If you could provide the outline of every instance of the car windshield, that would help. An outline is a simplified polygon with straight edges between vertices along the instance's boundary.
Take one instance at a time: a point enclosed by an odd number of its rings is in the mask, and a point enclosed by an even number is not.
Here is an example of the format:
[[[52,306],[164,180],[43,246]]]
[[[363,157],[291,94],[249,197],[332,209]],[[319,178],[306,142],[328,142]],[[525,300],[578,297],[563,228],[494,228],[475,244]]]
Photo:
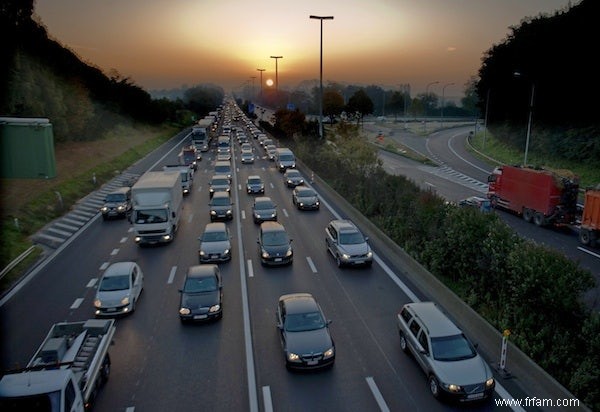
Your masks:
[[[217,281],[215,277],[199,278],[191,277],[186,279],[184,286],[183,291],[187,293],[200,293],[216,291],[217,289]]]
[[[228,166],[217,166],[216,165],[215,170],[218,173],[227,174],[231,172],[231,168]]]
[[[457,335],[444,337],[434,338],[431,339],[432,348],[432,352],[434,359],[442,361],[454,361],[468,359],[477,355],[472,345],[467,340],[463,334]]]
[[[212,201],[212,205],[215,206],[225,206],[230,205],[230,201],[228,197],[213,197]]]
[[[248,184],[253,185],[257,185],[261,184],[261,179],[256,178],[254,179],[248,179]]]
[[[364,243],[364,239],[361,233],[357,232],[344,232],[340,233],[340,244],[359,244]]]
[[[219,232],[213,231],[215,232],[205,232],[202,237],[200,241],[207,242],[217,242],[229,240],[226,232]]]
[[[274,206],[272,202],[268,201],[262,201],[260,202],[256,202],[255,205],[255,210],[265,210],[274,209]]]
[[[136,223],[141,224],[162,223],[167,222],[167,211],[164,209],[150,209],[148,210],[141,210],[137,212]]]
[[[287,233],[283,231],[275,231],[263,233],[262,242],[264,246],[277,246],[286,245],[289,243]]]
[[[314,191],[311,189],[303,189],[305,190],[301,190],[297,191],[297,195],[300,197],[312,197],[316,195]]]
[[[117,193],[115,194],[108,194],[106,197],[106,202],[118,203],[119,202],[125,202],[126,200],[126,198],[124,194]]]
[[[218,179],[214,179],[211,181],[211,185],[216,186],[220,186],[229,185],[229,180],[225,178],[220,178]]]
[[[124,275],[112,276],[104,277],[101,282],[99,286],[99,291],[113,291],[124,290],[129,289],[129,275],[125,274]]]
[[[287,173],[287,177],[290,178],[294,178],[299,177],[301,176],[299,172],[295,171],[290,171],[288,172]]]
[[[303,313],[299,314],[288,314],[285,320],[285,330],[289,332],[297,332],[315,330],[323,328],[326,324],[320,312],[316,311],[316,312]]]

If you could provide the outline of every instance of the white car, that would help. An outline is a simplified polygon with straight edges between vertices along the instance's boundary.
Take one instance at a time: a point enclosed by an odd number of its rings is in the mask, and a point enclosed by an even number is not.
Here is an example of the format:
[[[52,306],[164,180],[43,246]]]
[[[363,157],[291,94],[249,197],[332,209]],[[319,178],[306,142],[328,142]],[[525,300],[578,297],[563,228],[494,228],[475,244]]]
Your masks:
[[[117,262],[108,267],[100,279],[94,301],[95,313],[96,317],[122,315],[136,311],[135,310],[137,302],[143,289],[143,282],[144,278],[142,270],[136,262]]]

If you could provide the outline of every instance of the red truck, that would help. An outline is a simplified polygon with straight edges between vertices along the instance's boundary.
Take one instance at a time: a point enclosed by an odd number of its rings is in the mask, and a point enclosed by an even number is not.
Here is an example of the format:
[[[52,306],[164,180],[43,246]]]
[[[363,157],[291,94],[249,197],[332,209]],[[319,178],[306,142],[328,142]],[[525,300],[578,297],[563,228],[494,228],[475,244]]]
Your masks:
[[[496,168],[488,178],[488,191],[487,195],[494,207],[500,207],[522,215],[524,220],[529,222],[533,221],[538,226],[552,225],[573,224],[578,217],[577,206],[579,187],[578,177],[569,172],[559,173],[544,169],[504,165]]]
[[[585,245],[595,246],[600,238],[600,184],[599,187],[595,189],[588,189],[585,194],[584,208],[582,214],[579,235],[580,242]]]

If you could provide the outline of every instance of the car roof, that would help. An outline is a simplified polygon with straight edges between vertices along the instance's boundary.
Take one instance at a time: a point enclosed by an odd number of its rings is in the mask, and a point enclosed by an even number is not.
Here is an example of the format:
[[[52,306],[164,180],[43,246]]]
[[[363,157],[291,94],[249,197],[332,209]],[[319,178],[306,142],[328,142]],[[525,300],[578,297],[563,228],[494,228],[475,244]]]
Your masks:
[[[355,224],[351,221],[346,219],[337,219],[339,220],[334,220],[330,223],[335,226],[336,226],[337,230],[340,231],[358,231],[358,229]]]
[[[228,176],[224,174],[216,174],[212,176],[211,180],[218,179],[222,179],[229,180]]]
[[[261,223],[260,228],[261,232],[274,232],[281,231],[285,232],[285,227],[280,223],[273,221],[266,221]]]
[[[257,196],[259,197],[255,197],[254,201],[255,203],[266,202],[273,202],[271,198],[267,196]]]
[[[262,178],[258,175],[251,175],[247,178],[248,180],[253,179],[260,179]]]
[[[207,223],[205,227],[205,232],[224,232],[226,231],[226,227],[225,223],[221,222],[210,222],[212,223]]]
[[[434,302],[414,302],[405,305],[413,312],[415,316],[421,320],[422,324],[426,327],[431,338],[449,336],[454,336],[463,333],[437,306]]]
[[[117,276],[125,274],[129,274],[132,270],[133,266],[137,263],[128,261],[126,262],[116,262],[110,265],[106,270],[103,275],[105,277],[113,276]]]
[[[215,193],[213,195],[213,199],[217,197],[223,197],[230,198],[230,196],[229,192],[225,191],[215,191]]]
[[[198,278],[214,276],[215,274],[219,272],[218,266],[213,264],[204,264],[200,265],[189,266],[186,277],[191,277]]]
[[[296,293],[292,294],[288,294],[280,296],[279,301],[284,301],[285,306],[287,314],[314,312],[315,310],[319,310],[319,308],[316,301],[312,295],[308,293]]]
[[[126,194],[126,193],[131,191],[131,188],[126,186],[121,187],[117,188],[116,188],[107,194]]]

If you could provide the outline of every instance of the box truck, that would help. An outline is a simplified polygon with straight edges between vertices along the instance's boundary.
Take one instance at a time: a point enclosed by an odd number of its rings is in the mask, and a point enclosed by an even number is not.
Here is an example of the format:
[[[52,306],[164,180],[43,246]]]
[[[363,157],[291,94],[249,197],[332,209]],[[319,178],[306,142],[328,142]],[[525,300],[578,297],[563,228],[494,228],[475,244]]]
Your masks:
[[[595,189],[589,189],[585,191],[584,204],[581,219],[579,234],[579,239],[582,244],[592,246],[592,247],[597,245],[600,238],[600,185]]]

